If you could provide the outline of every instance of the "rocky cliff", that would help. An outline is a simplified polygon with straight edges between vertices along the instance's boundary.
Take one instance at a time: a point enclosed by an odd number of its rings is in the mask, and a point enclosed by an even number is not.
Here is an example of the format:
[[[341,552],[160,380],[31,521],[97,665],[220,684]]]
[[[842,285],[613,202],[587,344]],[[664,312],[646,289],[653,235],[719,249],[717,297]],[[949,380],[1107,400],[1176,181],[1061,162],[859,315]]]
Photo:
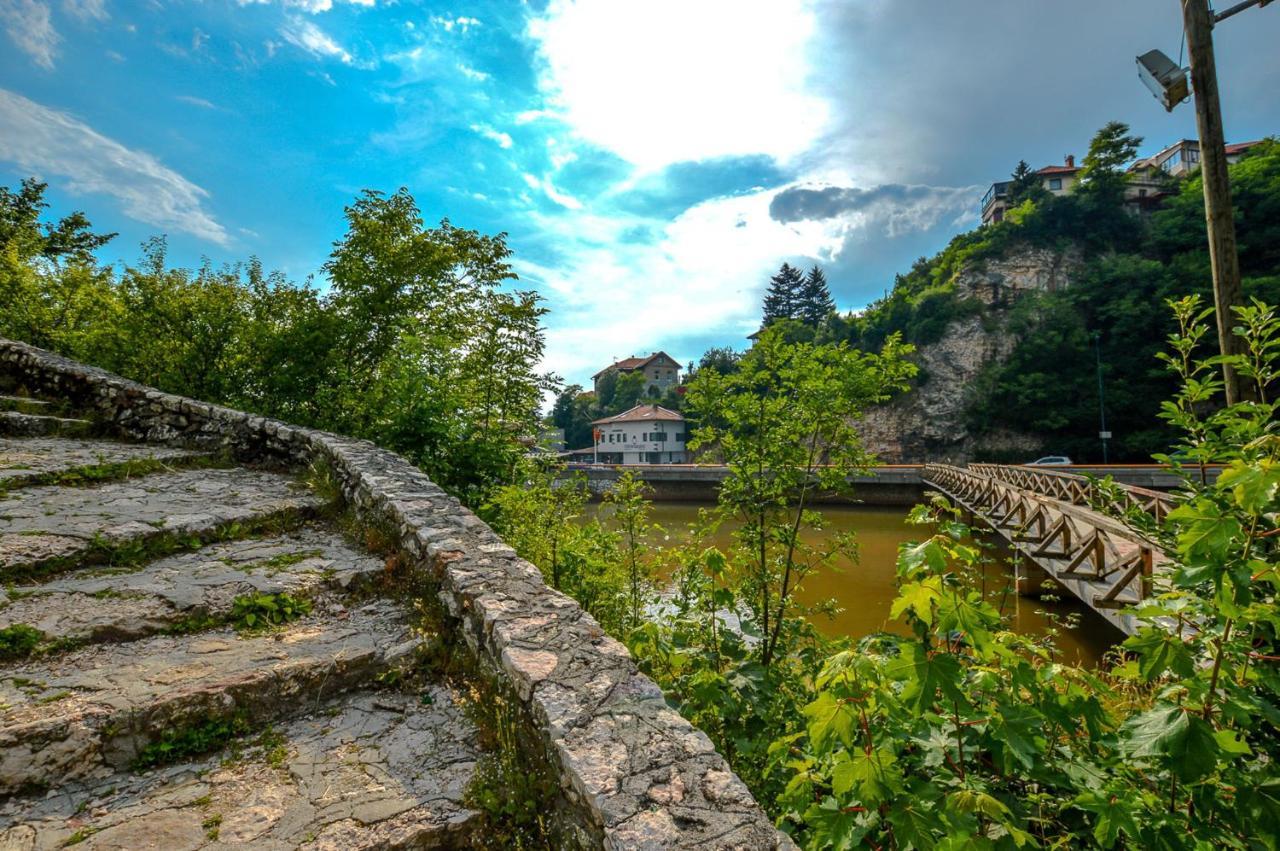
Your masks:
[[[954,280],[958,296],[981,301],[983,312],[954,320],[938,341],[920,346],[913,358],[920,368],[920,376],[911,391],[867,412],[859,428],[867,445],[885,463],[964,462],[986,449],[1035,453],[1041,448],[1037,437],[1010,431],[989,432],[978,438],[968,431],[965,414],[978,375],[987,365],[1007,359],[1019,340],[1009,329],[1008,308],[1021,297],[1032,292],[1049,292],[1068,287],[1083,265],[1079,252],[1022,247],[997,258],[989,258],[962,268]]]

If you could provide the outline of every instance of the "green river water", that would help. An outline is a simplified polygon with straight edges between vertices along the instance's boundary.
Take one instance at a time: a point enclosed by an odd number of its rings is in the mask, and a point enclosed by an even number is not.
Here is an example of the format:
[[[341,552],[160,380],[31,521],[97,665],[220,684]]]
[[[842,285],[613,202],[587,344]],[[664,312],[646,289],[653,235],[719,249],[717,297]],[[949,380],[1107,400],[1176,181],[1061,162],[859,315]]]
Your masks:
[[[906,511],[901,508],[832,505],[821,507],[829,531],[855,531],[860,555],[857,563],[841,562],[839,571],[823,571],[809,577],[799,597],[809,603],[833,598],[843,610],[834,619],[818,618],[815,625],[826,634],[858,637],[881,630],[901,631],[903,627],[888,620],[894,593],[896,551],[902,542],[921,539],[931,533],[925,528],[905,524]],[[1023,598],[1012,592],[1001,593],[1011,582],[1011,570],[1002,564],[989,566],[986,581],[992,603],[1010,613],[1015,630],[1038,635],[1053,627],[1051,616],[1080,615],[1079,627],[1061,630],[1057,641],[1065,659],[1095,665],[1105,651],[1123,638],[1121,633],[1095,613],[1066,593],[1061,603]],[[713,507],[708,503],[682,502],[654,502],[652,520],[663,528],[668,543],[678,543],[701,508]],[[725,547],[729,546],[731,530],[722,526],[712,543]],[[593,506],[607,520],[606,509]]]

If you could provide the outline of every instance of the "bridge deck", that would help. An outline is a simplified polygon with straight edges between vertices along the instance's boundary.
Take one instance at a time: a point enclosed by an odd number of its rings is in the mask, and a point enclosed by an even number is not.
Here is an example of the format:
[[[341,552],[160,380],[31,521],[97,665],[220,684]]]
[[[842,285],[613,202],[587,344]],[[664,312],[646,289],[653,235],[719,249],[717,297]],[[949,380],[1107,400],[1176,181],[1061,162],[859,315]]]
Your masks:
[[[1040,478],[1042,471],[1025,472],[1025,468],[981,467],[969,470],[945,465],[928,465],[923,472],[923,480],[981,519],[1015,548],[1018,553],[1121,630],[1131,635],[1139,627],[1135,618],[1124,611],[1151,595],[1154,582],[1168,569],[1169,559],[1157,546],[1127,525],[1079,503],[1088,503],[1087,479],[1050,474],[1047,481]],[[1168,496],[1132,488],[1135,492],[1126,497],[1159,518],[1169,509]]]

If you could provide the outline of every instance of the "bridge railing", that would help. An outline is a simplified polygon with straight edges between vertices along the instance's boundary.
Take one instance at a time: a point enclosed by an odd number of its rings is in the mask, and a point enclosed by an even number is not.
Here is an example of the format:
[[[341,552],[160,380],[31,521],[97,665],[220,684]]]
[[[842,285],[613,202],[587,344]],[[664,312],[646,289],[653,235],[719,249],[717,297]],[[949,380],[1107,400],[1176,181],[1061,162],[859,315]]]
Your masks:
[[[930,463],[923,468],[924,480],[982,519],[1057,582],[1124,631],[1133,633],[1137,623],[1125,610],[1153,594],[1156,576],[1169,559],[1157,546],[1119,520],[1078,504],[977,470]]]
[[[993,464],[971,464],[969,469],[976,473],[1065,502],[1086,507],[1100,507],[1123,513],[1135,508],[1147,514],[1159,524],[1177,504],[1168,494],[1146,488],[1115,483],[1105,492],[1090,479],[1077,474],[1031,467]]]

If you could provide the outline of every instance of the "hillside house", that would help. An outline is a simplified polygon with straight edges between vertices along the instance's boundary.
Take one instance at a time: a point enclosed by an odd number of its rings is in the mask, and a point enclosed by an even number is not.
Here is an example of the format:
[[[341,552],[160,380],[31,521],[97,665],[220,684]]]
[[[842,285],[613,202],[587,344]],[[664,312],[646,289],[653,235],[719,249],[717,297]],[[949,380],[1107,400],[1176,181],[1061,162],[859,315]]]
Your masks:
[[[1181,140],[1150,156],[1140,159],[1128,167],[1129,185],[1126,189],[1126,205],[1132,212],[1144,212],[1158,206],[1160,199],[1174,191],[1170,179],[1185,177],[1199,168],[1200,156],[1199,142],[1195,140]],[[1044,188],[1052,194],[1059,195],[1070,192],[1076,185],[1081,168],[1076,166],[1074,156],[1068,155],[1062,166],[1047,166],[1038,170]],[[1012,181],[1001,181],[993,184],[984,196],[981,205],[983,225],[1003,220],[1008,207],[1008,194]],[[1229,144],[1225,146],[1228,162],[1235,163],[1259,141]]]
[[[1065,156],[1064,165],[1051,165],[1035,170],[1041,179],[1041,184],[1045,190],[1054,195],[1062,195],[1070,191],[1077,181],[1080,167],[1076,166],[1074,154]],[[993,184],[984,196],[981,204],[983,225],[1001,221],[1008,207],[1008,193],[1013,181],[1001,181]]]
[[[593,421],[594,442],[593,461],[604,464],[673,464],[686,462],[687,427],[684,417],[679,413],[657,405],[641,404],[625,412]]]
[[[654,387],[660,393],[679,384],[681,364],[664,352],[658,351],[646,357],[631,357],[615,362],[592,376],[595,392],[599,393],[601,379],[608,373],[628,374],[640,371],[645,377],[645,392]]]

